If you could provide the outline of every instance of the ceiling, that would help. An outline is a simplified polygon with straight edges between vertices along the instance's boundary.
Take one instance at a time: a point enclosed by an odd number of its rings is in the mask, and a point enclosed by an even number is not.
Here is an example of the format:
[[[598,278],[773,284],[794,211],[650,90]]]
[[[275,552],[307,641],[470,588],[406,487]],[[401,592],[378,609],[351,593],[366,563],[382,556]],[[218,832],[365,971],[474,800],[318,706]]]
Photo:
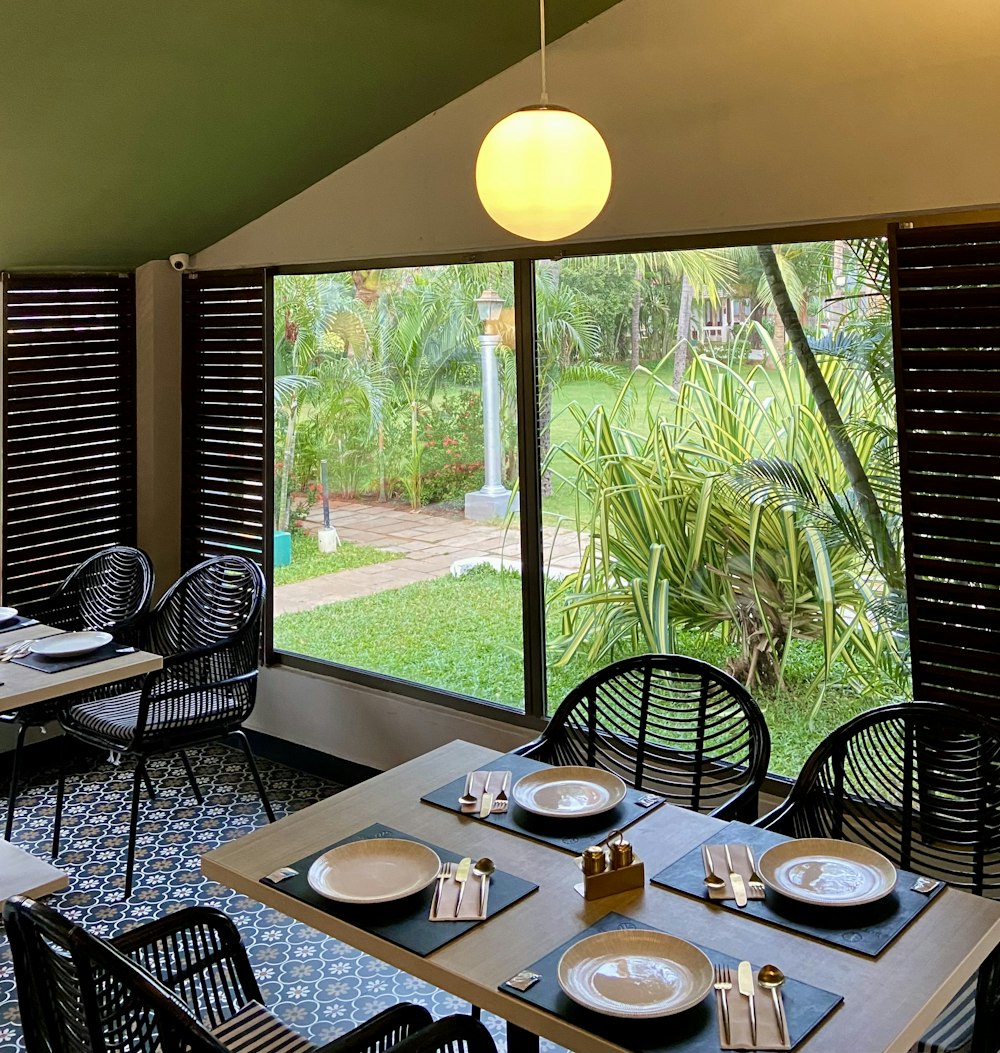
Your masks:
[[[194,253],[241,226],[537,49],[537,0],[277,0],[88,0],[84,4],[0,0],[5,55],[0,74],[0,269],[126,269],[180,251]],[[555,39],[619,0],[547,0],[548,37]]]

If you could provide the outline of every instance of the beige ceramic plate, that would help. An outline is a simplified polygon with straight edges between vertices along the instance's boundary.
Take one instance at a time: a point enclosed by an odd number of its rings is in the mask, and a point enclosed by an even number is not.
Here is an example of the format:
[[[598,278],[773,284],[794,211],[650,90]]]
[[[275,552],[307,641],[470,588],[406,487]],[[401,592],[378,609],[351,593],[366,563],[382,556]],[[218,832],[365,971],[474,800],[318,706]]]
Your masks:
[[[534,814],[550,817],[583,817],[602,813],[614,807],[626,796],[626,786],[620,777],[604,770],[583,766],[557,766],[536,771],[524,776],[515,783],[512,789],[513,800],[524,809]]]
[[[881,854],[868,847],[845,841],[818,838],[793,840],[777,845],[765,851],[759,858],[759,871],[766,884],[780,894],[799,901],[822,906],[856,906],[876,901],[891,893],[896,884],[896,871],[892,863]]]
[[[7,622],[16,618],[18,614],[18,609],[11,607],[4,607],[0,606],[0,624]]]
[[[88,631],[84,632],[68,632],[34,641],[29,648],[31,652],[46,658],[59,659],[87,654],[111,642],[114,637],[109,633],[97,631]]]
[[[406,839],[376,838],[353,842],[333,848],[316,859],[308,871],[307,880],[311,888],[322,896],[341,902],[361,904],[375,904],[401,899],[422,890],[434,881],[441,867],[439,856],[428,847]]]
[[[713,966],[704,953],[684,940],[653,930],[621,930],[595,934],[576,943],[563,954],[558,965],[558,982],[566,995],[583,1006],[607,1015],[631,1018],[657,1017],[678,1013],[701,1002],[713,984]]]

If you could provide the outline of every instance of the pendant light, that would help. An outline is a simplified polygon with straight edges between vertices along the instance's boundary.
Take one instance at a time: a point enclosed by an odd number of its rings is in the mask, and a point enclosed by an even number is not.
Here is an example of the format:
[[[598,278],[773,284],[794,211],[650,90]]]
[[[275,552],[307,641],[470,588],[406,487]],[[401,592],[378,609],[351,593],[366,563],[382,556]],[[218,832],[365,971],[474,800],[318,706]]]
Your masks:
[[[546,79],[545,0],[539,0],[541,48],[541,104],[525,107],[505,117],[488,132],[480,148],[476,165],[477,192],[488,215],[503,228],[528,240],[547,242],[564,238],[584,228],[599,215],[607,201],[611,186],[611,161],[607,147],[597,129],[580,114],[549,104]]]

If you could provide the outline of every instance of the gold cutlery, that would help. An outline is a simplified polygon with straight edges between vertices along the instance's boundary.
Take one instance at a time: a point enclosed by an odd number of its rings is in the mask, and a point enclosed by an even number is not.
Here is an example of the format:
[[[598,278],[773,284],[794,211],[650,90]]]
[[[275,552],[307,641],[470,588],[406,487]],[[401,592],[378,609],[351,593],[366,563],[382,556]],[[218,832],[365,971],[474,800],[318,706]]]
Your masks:
[[[746,906],[748,901],[746,889],[742,876],[735,871],[728,843],[723,846],[724,848],[726,864],[728,868],[730,882],[737,906],[741,908]]]
[[[756,1020],[754,986],[752,968],[749,961],[744,960],[739,963],[737,975],[739,993],[748,999],[751,1033],[751,1041],[753,1046],[757,1046],[757,1024]]]
[[[470,771],[467,775],[463,795],[457,800],[461,808],[474,808],[478,802],[477,799],[471,792],[473,780],[475,773]]]
[[[485,918],[491,877],[496,872],[496,864],[488,857],[483,857],[476,861],[472,873],[480,879],[480,895],[479,914],[481,918]]]
[[[457,870],[454,876],[454,880],[460,885],[459,893],[454,912],[454,917],[458,918],[463,900],[472,862],[470,857],[463,857],[457,866]]]
[[[8,647],[0,657],[0,662],[9,662],[14,659],[26,656],[30,651],[30,646],[36,641],[32,639],[23,641]]]
[[[765,892],[765,884],[762,878],[757,872],[752,851],[750,845],[745,845],[746,853],[750,869],[750,873],[747,887],[750,894],[751,898],[764,898]]]
[[[479,817],[484,819],[491,813],[493,805],[493,796],[489,791],[489,786],[493,773],[488,771],[480,804]]]
[[[437,914],[440,904],[441,896],[444,884],[448,880],[453,876],[454,868],[454,864],[450,863],[443,863],[437,878],[437,884],[433,896],[430,911],[430,917],[434,918]]]
[[[770,991],[779,1028],[779,1035],[783,1044],[790,1044],[783,1003],[778,990],[785,981],[784,973],[776,966],[771,964],[764,964],[758,972],[758,985],[762,988]]]
[[[728,968],[718,965],[713,966],[715,979],[714,989],[720,993],[725,1040],[727,1045],[731,1045],[730,1017],[728,999],[728,991],[732,989]]]
[[[702,849],[703,862],[705,870],[705,876],[704,881],[707,887],[711,890],[725,890],[725,880],[714,872],[709,851],[708,846],[703,844]]]

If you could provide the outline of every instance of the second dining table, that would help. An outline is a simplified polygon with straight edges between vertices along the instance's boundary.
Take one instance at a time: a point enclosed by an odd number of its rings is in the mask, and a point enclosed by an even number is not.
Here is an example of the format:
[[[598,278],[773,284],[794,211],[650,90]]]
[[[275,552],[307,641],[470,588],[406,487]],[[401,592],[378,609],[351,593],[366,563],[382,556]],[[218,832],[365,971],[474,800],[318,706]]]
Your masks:
[[[942,890],[878,955],[864,955],[772,925],[706,899],[651,885],[647,879],[722,832],[727,824],[708,816],[664,804],[641,816],[627,832],[646,868],[647,881],[641,888],[587,901],[574,889],[581,877],[572,853],[420,800],[446,782],[499,761],[501,753],[457,740],[204,855],[203,874],[507,1020],[510,1053],[535,1048],[539,1035],[579,1053],[614,1053],[629,1046],[575,1019],[545,1010],[501,986],[516,974],[611,915],[622,916],[630,926],[655,928],[735,959],[777,963],[798,980],[843,997],[842,1002],[794,1046],[809,1053],[850,1050],[859,1053],[908,1050],[1000,942],[1000,904],[951,889]],[[372,826],[379,823],[464,856],[490,856],[502,870],[537,884],[539,888],[430,953],[420,954],[369,930],[364,908],[341,916],[261,882],[261,878]],[[672,1046],[668,1028],[661,1048]]]

